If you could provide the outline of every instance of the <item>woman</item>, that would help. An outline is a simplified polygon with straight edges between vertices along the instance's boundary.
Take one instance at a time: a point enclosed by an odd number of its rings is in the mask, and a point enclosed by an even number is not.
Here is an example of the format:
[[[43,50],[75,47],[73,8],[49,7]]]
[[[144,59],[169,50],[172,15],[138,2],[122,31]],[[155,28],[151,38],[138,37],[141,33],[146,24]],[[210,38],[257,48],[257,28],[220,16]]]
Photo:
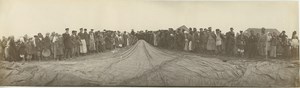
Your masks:
[[[57,40],[54,42],[56,47],[56,58],[54,59],[59,60],[61,60],[63,55],[64,55],[64,54],[63,50],[64,52],[63,48],[64,50],[64,45],[62,36],[57,33],[56,34]]]
[[[184,31],[184,37],[185,41],[184,48],[185,51],[189,51],[189,42],[190,44],[189,40],[190,42],[189,37],[189,32],[188,31]]]
[[[31,60],[33,57],[33,55],[35,51],[34,50],[34,46],[32,38],[29,38],[27,42],[26,40],[25,46],[26,46],[25,50],[27,55],[26,54],[26,59],[27,61],[31,61]]]
[[[215,33],[209,29],[207,35],[208,33],[208,37],[207,46],[206,46],[209,53],[210,54],[214,54],[214,53],[216,49],[216,42],[215,37],[216,39]]]
[[[90,31],[89,34],[89,41],[90,39],[89,44],[89,49],[91,52],[95,52],[96,48],[95,44],[95,40],[93,31]]]
[[[217,54],[218,54],[222,53],[222,37],[221,33],[219,29],[216,29],[216,44],[217,50],[216,48]]]
[[[273,32],[270,40],[270,57],[272,58],[276,58],[277,57],[277,53],[276,50],[277,52],[278,38],[275,32]]]
[[[7,46],[6,44],[5,51],[5,56],[6,60],[11,61],[17,61],[18,57],[18,54],[16,52],[16,46],[14,41],[14,37],[12,36],[11,35],[8,39]]]
[[[292,35],[291,46],[292,59],[293,58],[298,59],[299,55],[298,56],[299,52],[299,42],[298,37],[296,31],[294,31]]]

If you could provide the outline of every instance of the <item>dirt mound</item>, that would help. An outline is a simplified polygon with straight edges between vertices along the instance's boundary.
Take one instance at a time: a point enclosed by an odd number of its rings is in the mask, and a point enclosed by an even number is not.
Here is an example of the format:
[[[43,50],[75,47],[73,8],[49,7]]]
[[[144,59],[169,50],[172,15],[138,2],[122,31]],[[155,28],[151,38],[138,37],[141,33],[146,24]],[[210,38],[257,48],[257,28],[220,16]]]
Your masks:
[[[23,64],[19,63],[5,62],[0,62],[0,85],[11,85],[18,86],[16,85],[37,86],[296,86],[296,80],[299,80],[298,66],[292,64],[288,62],[280,61],[253,61],[239,60],[224,62],[221,60],[213,58],[206,58],[194,55],[179,53],[157,49],[158,48],[153,47],[141,39],[132,47],[124,51],[115,52],[111,54],[100,54],[93,57],[88,57],[94,59],[87,59],[64,61],[32,62]]]

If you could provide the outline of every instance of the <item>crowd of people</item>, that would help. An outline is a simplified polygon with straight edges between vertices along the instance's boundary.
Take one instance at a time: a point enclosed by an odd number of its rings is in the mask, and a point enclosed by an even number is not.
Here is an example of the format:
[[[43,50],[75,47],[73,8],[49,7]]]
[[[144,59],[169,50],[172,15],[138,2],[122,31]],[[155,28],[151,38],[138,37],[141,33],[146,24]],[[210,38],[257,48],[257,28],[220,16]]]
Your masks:
[[[204,54],[213,55],[233,56],[237,57],[254,58],[294,58],[298,59],[299,47],[299,42],[298,37],[296,31],[294,31],[290,39],[283,30],[281,33],[271,32],[266,32],[265,28],[258,29],[261,33],[256,33],[252,30],[248,33],[244,33],[244,30],[234,34],[234,29],[230,27],[230,31],[226,32],[227,33],[222,33],[220,29],[213,30],[211,26],[207,28],[177,28],[175,31],[172,27],[167,30],[151,31],[142,31],[138,32],[136,36],[140,39],[144,39],[149,43],[153,45],[161,48],[177,50]]]
[[[95,31],[92,29],[87,33],[88,29],[80,28],[78,34],[75,29],[70,32],[69,28],[65,28],[65,33],[61,34],[53,32],[51,34],[47,32],[45,37],[40,33],[31,37],[26,35],[16,41],[15,42],[14,36],[4,37],[0,40],[0,59],[8,61],[27,61],[36,60],[40,61],[45,60],[63,60],[95,53],[99,53],[119,48],[121,48],[133,45],[139,40],[144,40],[155,47],[167,49],[212,55],[218,55],[242,57],[255,58],[263,57],[264,58],[298,58],[299,48],[299,41],[296,31],[294,31],[290,39],[283,30],[280,34],[267,32],[265,28],[258,29],[262,32],[260,33],[256,33],[256,35],[252,29],[249,34],[242,31],[235,33],[232,27],[226,34],[222,33],[220,29],[213,30],[211,26],[207,28],[177,28],[175,31],[172,27],[167,30],[147,31],[148,30],[135,32],[133,29],[130,33],[125,31],[124,32],[107,30],[99,31]]]
[[[94,32],[94,29],[90,29],[89,33],[86,29],[80,28],[79,34],[75,29],[69,32],[69,28],[65,28],[65,33],[61,34],[53,32],[51,34],[47,32],[45,37],[40,33],[31,37],[25,36],[15,41],[14,36],[11,36],[7,38],[3,37],[0,43],[1,45],[0,50],[0,57],[2,60],[13,61],[28,61],[35,60],[39,61],[46,60],[63,60],[95,53],[99,53],[117,48],[120,48],[132,45],[137,41],[137,38],[132,34],[125,32],[107,30],[101,31],[103,32],[97,31]]]

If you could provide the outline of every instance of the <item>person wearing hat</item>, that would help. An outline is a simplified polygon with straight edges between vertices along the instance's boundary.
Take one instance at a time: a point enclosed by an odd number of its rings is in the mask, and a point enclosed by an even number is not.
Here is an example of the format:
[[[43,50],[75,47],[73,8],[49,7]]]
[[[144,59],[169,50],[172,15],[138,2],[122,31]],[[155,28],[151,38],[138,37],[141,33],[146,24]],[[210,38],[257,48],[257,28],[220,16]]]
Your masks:
[[[297,34],[297,33],[295,30],[292,34],[291,43],[291,54],[292,58],[297,59],[299,59],[299,40]]]
[[[261,34],[259,38],[259,48],[260,46],[259,51],[259,55],[265,57],[267,56],[267,44],[268,40],[267,42],[268,38],[268,34],[265,32],[265,28],[262,28],[261,30]]]
[[[227,55],[234,55],[235,40],[235,33],[232,31],[235,29],[231,28],[230,27],[230,31],[226,33],[226,48],[225,49],[227,53]]]
[[[95,36],[93,35],[95,35],[93,31],[94,31],[94,29],[91,29],[90,33],[89,31],[89,45],[88,49],[89,47],[89,52],[95,53],[94,52],[96,51],[95,40]]]
[[[71,39],[71,37],[69,33],[69,28],[66,28],[65,31],[67,32],[63,33],[62,37],[63,36],[64,50],[64,55],[66,59],[71,58],[72,58],[72,51],[73,45]]]
[[[51,42],[50,37],[50,33],[46,33],[46,35],[43,39],[42,41],[43,45],[42,50],[45,52],[47,52],[51,54],[50,47],[51,49]],[[44,59],[48,59],[48,57],[44,56],[43,57]]]
[[[218,29],[216,29],[216,48],[217,46],[216,50],[217,54],[221,54],[222,52],[222,45],[223,37],[220,30]]]
[[[80,52],[80,39],[78,35],[77,37],[77,31],[73,30],[72,33],[71,38],[73,46],[72,51],[72,56],[79,56]]]
[[[215,54],[216,46],[216,37],[215,33],[210,29],[212,28],[209,28],[207,33],[208,35],[206,48],[209,54],[213,54],[211,55]]]
[[[281,44],[280,44],[282,48],[283,52],[282,50],[282,54],[285,58],[286,57],[290,56],[288,54],[289,43],[288,45],[288,37],[285,33],[285,31],[282,31],[279,36],[279,37],[281,40]]]
[[[243,34],[243,30],[242,32],[241,30],[239,35],[237,35],[237,40],[236,38],[237,42],[237,51],[240,56],[243,56],[244,54],[245,48],[246,42],[245,44],[246,38],[247,37]]]
[[[252,57],[256,56],[257,50],[257,39],[256,35],[255,35],[253,30],[250,30],[250,34],[246,41],[247,50],[248,58],[252,58]]]
[[[83,55],[87,53],[87,47],[84,33],[83,32],[83,28],[80,28],[80,32],[78,34],[79,37],[81,42],[80,45],[80,53]]]
[[[85,30],[84,28],[84,32],[83,35],[86,42],[86,46],[87,48],[86,47],[88,53],[90,50],[89,51],[90,42],[89,35],[86,28]]]
[[[38,36],[39,35],[34,35],[34,51],[35,51],[34,55],[34,59],[36,59],[40,61],[41,61],[42,57],[41,53],[42,55],[42,42]]]

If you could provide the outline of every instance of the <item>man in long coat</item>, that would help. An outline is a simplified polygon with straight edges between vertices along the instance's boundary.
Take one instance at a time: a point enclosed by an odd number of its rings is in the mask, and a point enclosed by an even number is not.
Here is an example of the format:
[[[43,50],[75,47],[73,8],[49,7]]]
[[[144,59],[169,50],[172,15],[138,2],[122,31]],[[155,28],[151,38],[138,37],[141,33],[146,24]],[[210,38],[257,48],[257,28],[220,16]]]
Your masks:
[[[246,44],[247,49],[248,57],[251,58],[255,56],[257,52],[257,48],[256,50],[257,47],[256,44],[257,46],[256,42],[257,44],[257,39],[255,35],[253,30],[250,31],[250,35],[247,39]]]
[[[65,58],[72,58],[72,51],[73,45],[71,39],[71,37],[69,33],[69,28],[66,28],[65,31],[66,31],[63,35],[64,48]]]
[[[226,45],[226,49],[227,55],[233,55],[234,53],[235,39],[235,33],[232,31],[235,29],[231,28],[230,27],[230,31],[226,33],[226,39],[227,37]]]

